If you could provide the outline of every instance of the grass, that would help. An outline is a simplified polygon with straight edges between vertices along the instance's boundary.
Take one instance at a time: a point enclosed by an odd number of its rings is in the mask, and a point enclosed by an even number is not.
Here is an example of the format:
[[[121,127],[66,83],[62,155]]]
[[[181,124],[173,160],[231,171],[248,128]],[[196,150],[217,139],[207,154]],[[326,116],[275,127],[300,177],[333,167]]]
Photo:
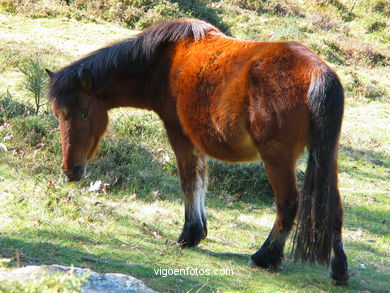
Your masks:
[[[313,4],[288,1],[290,6],[267,1],[257,8],[258,1],[213,1],[208,7],[199,2],[197,8],[203,13],[209,12],[235,36],[245,39],[295,39],[303,41],[328,60],[340,75],[347,91],[347,102],[340,151],[340,186],[345,208],[344,238],[351,272],[350,286],[345,288],[331,286],[328,268],[294,264],[289,253],[279,272],[271,272],[246,266],[249,256],[259,248],[271,229],[275,214],[272,193],[261,164],[232,165],[210,160],[210,190],[207,199],[209,237],[195,249],[182,249],[175,244],[183,223],[183,205],[174,157],[161,124],[155,114],[137,110],[121,109],[110,112],[110,128],[102,144],[99,158],[89,166],[87,178],[77,183],[65,183],[60,168],[61,154],[57,122],[52,114],[30,115],[27,90],[23,87],[24,77],[17,69],[20,62],[37,54],[55,69],[104,44],[127,37],[135,32],[119,25],[106,23],[102,20],[77,21],[72,18],[31,18],[17,14],[0,13],[1,53],[0,84],[0,142],[7,146],[8,151],[0,151],[0,269],[7,270],[22,265],[58,264],[87,267],[99,272],[118,272],[132,275],[141,279],[152,288],[164,292],[389,292],[390,225],[389,169],[390,136],[388,122],[390,116],[388,68],[381,63],[370,63],[369,59],[359,60],[349,57],[340,39],[370,43],[382,56],[387,56],[386,29],[373,23],[384,21],[383,9],[378,9],[382,2],[364,3],[359,1],[352,11],[355,17],[348,12],[354,1],[324,1],[318,12],[330,17],[341,29],[324,29],[327,19],[314,21],[308,17],[314,12]],[[154,271],[160,268],[234,269],[234,276],[156,276]],[[98,180],[109,184],[106,191],[88,192],[90,184]],[[302,178],[305,167],[304,157],[298,165],[298,178]],[[182,11],[191,10],[183,0]],[[25,290],[33,293],[34,283]],[[0,288],[12,292],[15,287]]]
[[[72,270],[64,274],[60,273],[48,274],[50,273],[42,274],[42,276],[24,284],[16,281],[10,283],[6,281],[0,281],[0,288],[1,292],[6,293],[22,292],[37,293],[50,293],[54,292],[63,293],[67,293],[82,292],[81,287],[87,278],[87,275],[77,275]]]

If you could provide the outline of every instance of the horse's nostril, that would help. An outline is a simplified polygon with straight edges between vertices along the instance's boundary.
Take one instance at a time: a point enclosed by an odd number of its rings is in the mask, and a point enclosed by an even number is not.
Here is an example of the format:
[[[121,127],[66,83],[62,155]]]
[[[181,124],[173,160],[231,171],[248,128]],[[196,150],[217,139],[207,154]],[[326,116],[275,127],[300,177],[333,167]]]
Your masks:
[[[77,173],[76,174],[80,172],[81,170],[81,166],[79,165],[74,168],[73,173]]]

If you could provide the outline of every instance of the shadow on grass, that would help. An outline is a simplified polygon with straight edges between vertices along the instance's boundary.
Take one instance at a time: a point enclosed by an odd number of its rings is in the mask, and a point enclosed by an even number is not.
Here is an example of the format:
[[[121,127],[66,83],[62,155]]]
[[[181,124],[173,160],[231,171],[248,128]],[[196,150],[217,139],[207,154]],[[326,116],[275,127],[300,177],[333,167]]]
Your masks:
[[[8,264],[8,268],[15,268],[19,266],[34,265],[46,265],[57,264],[67,266],[75,266],[90,269],[100,273],[122,273],[131,275],[144,281],[146,285],[156,289],[172,292],[181,292],[190,290],[201,287],[204,283],[203,280],[197,280],[196,277],[188,276],[171,276],[163,277],[156,274],[156,270],[160,267],[157,263],[153,263],[135,255],[133,250],[127,248],[130,256],[135,256],[136,259],[134,263],[129,263],[128,258],[124,258],[119,256],[118,248],[114,247],[115,241],[100,241],[97,243],[105,247],[107,251],[102,251],[98,254],[88,253],[82,248],[87,244],[96,243],[96,241],[92,240],[87,237],[76,234],[63,232],[59,233],[55,233],[48,231],[41,231],[39,237],[39,241],[36,241],[34,233],[25,232],[18,235],[21,238],[11,237],[4,235],[0,235],[0,256],[13,259]],[[143,250],[153,256],[153,249],[144,247]],[[77,238],[80,244],[71,243]],[[110,250],[115,250],[116,254],[108,252]],[[214,291],[210,286],[208,292]],[[178,279],[182,280],[178,286]],[[230,284],[234,289],[234,283]],[[123,246],[119,249],[123,250]]]
[[[349,176],[361,179],[362,180],[370,180],[371,182],[375,180],[387,180],[386,169],[390,169],[390,159],[383,154],[375,151],[358,149],[348,146],[341,146],[341,157],[339,171],[347,173]],[[388,235],[389,231],[389,224],[387,223],[382,224],[381,221],[388,218],[388,209],[380,205],[380,199],[378,199],[374,196],[364,195],[366,191],[368,195],[370,190],[369,190],[357,190],[358,193],[362,193],[362,197],[367,199],[361,204],[351,203],[345,206],[346,210],[347,223],[348,223],[347,227],[364,230],[370,233],[382,236]],[[379,170],[384,170],[382,175]],[[363,165],[364,169],[361,167]]]
[[[371,292],[388,292],[389,286],[389,264],[385,262],[389,256],[389,252],[381,252],[370,244],[359,241],[348,241],[346,248],[347,255],[350,252],[359,257],[359,262],[351,263],[350,261],[349,267],[351,278],[356,282],[353,282],[351,287],[355,289],[364,290]],[[360,262],[365,263],[366,267],[363,269],[359,266]]]
[[[214,275],[210,276],[178,275],[169,275],[165,277],[156,273],[157,269],[186,268],[185,263],[178,266],[164,262],[145,260],[144,256],[139,254],[130,248],[116,247],[118,243],[113,235],[106,235],[102,238],[112,237],[111,241],[94,240],[87,236],[63,231],[57,233],[41,229],[37,235],[35,231],[26,231],[15,233],[11,236],[4,234],[0,235],[0,256],[13,259],[8,264],[9,269],[27,265],[46,265],[57,264],[67,266],[75,266],[90,269],[100,273],[112,272],[129,274],[144,281],[146,285],[164,292],[180,292],[196,290],[202,287],[202,292],[214,292],[221,287],[238,292],[245,288],[243,284],[230,277]],[[100,249],[98,254],[87,252],[85,248],[89,244],[101,245],[92,249]],[[148,254],[152,257],[157,254],[153,246],[143,248],[143,253]],[[181,249],[184,255],[198,253],[197,249]],[[134,263],[129,263],[128,258],[124,259],[119,253],[127,253]],[[264,282],[272,284],[271,280],[265,279]],[[187,267],[196,268],[189,263]],[[226,267],[231,259],[227,259]],[[298,289],[302,287],[292,286]]]
[[[349,146],[341,145],[341,154],[347,156],[350,160],[355,161],[363,161],[376,167],[379,167],[390,168],[390,158],[387,156],[381,153],[369,150],[362,150],[353,148]]]
[[[387,221],[382,221],[389,218],[389,209],[385,209],[373,207],[356,206],[348,207],[348,215],[345,216],[348,217],[347,226],[349,228],[356,229],[360,229],[366,232],[376,235],[384,237],[389,235],[390,231],[389,222]]]
[[[316,287],[326,287],[322,289],[338,292],[344,292],[326,284],[330,283],[326,269],[313,267],[303,267],[289,261],[285,263],[280,271],[273,272],[245,266],[249,256],[245,255],[223,254],[214,253],[208,250],[194,249],[181,249],[185,263],[176,266],[172,263],[145,260],[144,256],[139,254],[130,248],[116,247],[118,243],[113,235],[106,235],[102,238],[113,237],[114,241],[94,240],[89,237],[75,233],[60,232],[54,233],[43,229],[37,236],[34,232],[26,231],[17,233],[11,236],[4,234],[0,235],[0,253],[2,257],[13,258],[8,267],[13,268],[19,265],[44,265],[56,264],[68,266],[74,266],[86,268],[102,273],[112,272],[129,274],[144,281],[149,286],[164,292],[180,292],[199,289],[204,285],[202,292],[214,292],[223,288],[237,292],[247,289],[246,283],[250,273],[252,281],[258,279],[258,283],[279,288],[286,288],[297,290],[307,289],[307,283],[302,281],[315,273],[316,277],[310,279],[311,284]],[[213,275],[209,276],[173,276],[169,275],[165,277],[156,274],[156,270],[160,269],[181,268],[186,268],[185,262],[189,254],[196,258],[198,253],[200,256],[205,255],[220,262],[223,267],[229,267],[232,261],[238,265],[237,276],[230,277]],[[84,247],[89,244],[101,245],[92,249],[99,250],[98,254],[87,252]],[[148,254],[153,258],[156,254],[154,247],[142,247],[144,253]],[[119,254],[127,252],[129,257],[125,258]],[[196,268],[197,265],[192,265],[188,262],[187,267]],[[247,272],[245,278],[241,280],[243,271]],[[378,278],[383,278],[385,274],[379,273]],[[19,255],[19,264],[16,260],[16,255]],[[361,287],[352,286],[357,289]],[[130,258],[133,262],[129,263]],[[199,265],[198,269],[203,268]]]
[[[146,202],[151,202],[158,200],[181,201],[183,197],[180,187],[180,179],[177,174],[176,164],[161,161],[153,155],[153,151],[143,147],[141,141],[124,139],[107,140],[103,142],[100,158],[89,166],[88,171],[90,176],[81,182],[81,186],[88,186],[92,181],[101,180],[109,184],[111,191],[119,197],[125,193],[135,193],[137,198]],[[223,197],[235,203],[228,208],[238,209],[242,208],[242,204],[254,204],[260,207],[272,205],[273,199],[272,190],[265,173],[262,163],[244,164],[231,164],[209,160],[209,170],[210,191],[207,202],[210,207],[222,207],[227,205]]]

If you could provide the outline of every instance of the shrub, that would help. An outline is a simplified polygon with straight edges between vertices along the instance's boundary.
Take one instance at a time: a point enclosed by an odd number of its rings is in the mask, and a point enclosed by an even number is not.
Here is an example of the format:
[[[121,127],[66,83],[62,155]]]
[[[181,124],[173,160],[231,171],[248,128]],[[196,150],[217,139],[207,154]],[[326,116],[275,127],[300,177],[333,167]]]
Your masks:
[[[34,108],[27,104],[25,104],[15,101],[12,96],[10,92],[7,89],[7,92],[1,96],[0,97],[0,123],[4,123],[5,120],[8,120],[17,117],[30,115],[34,113]]]
[[[325,31],[331,30],[339,25],[329,16],[323,13],[317,12],[318,13],[311,14],[307,19],[310,24],[323,30],[327,30]]]
[[[164,0],[160,0],[152,8],[147,10],[143,15],[137,22],[135,26],[136,28],[141,30],[164,20],[173,19],[187,16],[180,9],[178,3],[172,3],[168,1]]]
[[[260,11],[261,7],[262,9],[262,5],[261,1],[257,0],[225,0],[224,2],[228,4],[236,5],[237,6],[244,9],[251,10]]]
[[[55,130],[58,126],[58,122],[56,118],[51,114],[47,114],[49,115],[29,116],[22,119],[16,118],[11,120],[13,132],[18,136],[23,138],[26,143],[32,146],[36,146],[40,142],[44,140],[51,140],[54,135]]]
[[[39,58],[34,59],[29,57],[23,64],[18,66],[19,70],[25,75],[24,85],[26,88],[33,96],[36,113],[37,115],[42,105],[42,101],[45,95],[47,78],[47,73],[45,72],[45,68],[42,62]]]
[[[152,112],[145,111],[132,109],[133,110],[116,111],[113,115],[116,117],[110,123],[110,133],[116,137],[130,139],[146,139],[154,137],[161,139],[165,136],[165,132],[163,128],[160,120],[157,115]]]
[[[385,101],[389,99],[389,94],[384,88],[379,85],[377,81],[373,80],[368,81],[363,79],[359,76],[357,72],[349,71],[350,81],[345,84],[345,88],[348,94],[352,96],[357,100],[372,101],[380,100]]]
[[[373,6],[373,11],[380,13],[388,17],[390,16],[390,1],[388,0],[379,0],[381,1],[377,1]]]
[[[383,29],[386,27],[386,23],[384,22],[376,21],[368,25],[367,29],[368,33],[371,33],[382,30]]]
[[[64,15],[68,11],[66,3],[62,1],[56,0],[37,1],[29,0],[0,0],[0,8],[3,8],[5,11],[13,13],[22,13],[29,17],[35,18],[50,17],[54,17],[60,15]]]
[[[266,11],[272,14],[274,14],[282,16],[292,16],[303,17],[304,15],[298,7],[288,1],[269,1],[265,7],[264,7]]]
[[[213,1],[201,0],[170,0],[170,1],[179,5],[181,11],[187,16],[202,19],[212,24],[218,28],[223,32],[228,32],[229,28],[226,24],[221,18],[220,14],[216,12],[213,6]]]
[[[163,164],[156,160],[153,153],[138,142],[134,142],[127,139],[113,139],[106,138],[102,142],[99,159],[90,165],[89,170],[92,180],[101,180],[109,184],[111,190],[127,190],[135,193],[144,200],[155,200],[155,196],[161,199],[178,199],[177,195],[180,190],[177,177],[168,172]],[[156,190],[159,190],[157,196]]]
[[[266,13],[279,15],[284,16],[304,16],[300,10],[296,5],[289,1],[278,1],[280,0],[272,1],[246,0],[224,0],[225,3],[237,6],[240,8],[255,11],[259,13]]]
[[[373,101],[375,100],[386,99],[386,90],[378,86],[377,82],[373,81],[372,81],[365,85],[364,90],[365,97],[369,100]]]
[[[364,43],[358,40],[351,40],[349,41],[340,42],[340,46],[345,53],[345,57],[352,62],[356,64],[368,65],[375,66],[375,65],[386,66],[389,64],[389,58],[376,50],[371,44]]]
[[[133,28],[142,29],[162,20],[184,17],[194,17],[206,20],[224,31],[227,31],[227,27],[221,20],[218,14],[210,7],[210,2],[205,0],[159,0],[155,1],[149,0],[108,0],[104,1],[96,0],[46,0],[27,1],[23,0],[0,0],[0,8],[12,13],[21,13],[31,17],[53,17],[61,15],[78,19],[85,19],[95,21],[99,19],[123,23]]]
[[[271,196],[273,195],[271,186],[267,178],[263,165],[259,163],[241,164],[231,164],[209,159],[209,170],[210,190],[220,193],[226,193],[237,200],[248,199],[248,195],[255,196],[255,197],[264,195]],[[226,194],[222,194],[223,197]]]
[[[118,3],[113,4],[109,10],[108,13],[108,19],[114,21],[118,21],[127,25],[130,27],[135,27],[135,26],[139,20],[144,14],[145,13],[143,9],[139,7],[133,6],[127,6],[129,7],[124,6],[122,2],[116,2]]]

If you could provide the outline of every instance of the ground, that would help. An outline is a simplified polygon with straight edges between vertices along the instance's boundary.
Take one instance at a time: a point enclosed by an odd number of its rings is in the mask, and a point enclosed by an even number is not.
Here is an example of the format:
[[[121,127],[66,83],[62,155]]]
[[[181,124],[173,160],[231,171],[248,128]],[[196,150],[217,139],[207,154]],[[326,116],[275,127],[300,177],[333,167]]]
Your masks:
[[[4,270],[27,264],[56,264],[88,267],[99,272],[116,272],[134,275],[155,290],[173,292],[357,292],[388,292],[390,280],[389,230],[390,212],[389,181],[390,117],[388,68],[381,65],[355,62],[344,54],[340,63],[332,54],[323,56],[340,75],[347,91],[346,109],[342,132],[339,167],[340,175],[340,189],[345,209],[344,239],[351,273],[350,285],[346,288],[334,287],[329,280],[329,268],[293,263],[287,248],[286,259],[277,273],[246,266],[250,255],[256,251],[268,235],[275,216],[272,194],[261,164],[231,165],[210,160],[210,190],[207,200],[209,235],[196,249],[182,249],[175,244],[184,220],[183,207],[174,157],[161,124],[153,113],[129,109],[114,110],[110,114],[110,128],[102,144],[99,158],[89,167],[87,178],[78,183],[65,183],[60,169],[61,153],[56,119],[50,113],[37,116],[5,118],[8,109],[5,97],[9,96],[17,103],[27,104],[29,95],[24,86],[24,76],[17,68],[27,56],[40,56],[46,65],[55,69],[107,43],[133,35],[135,32],[120,25],[103,22],[78,21],[68,18],[33,18],[6,13],[0,13],[1,60],[0,71],[1,116],[0,139],[8,151],[0,150],[0,267]],[[233,276],[156,276],[155,271],[161,269],[233,269]],[[235,30],[240,20],[231,17],[232,34],[248,39],[252,36]],[[96,193],[88,191],[90,184],[99,180],[109,185]],[[305,166],[305,155],[299,163],[298,178],[302,179]],[[381,36],[363,36],[368,41],[377,42]],[[290,32],[294,37],[294,19],[286,18],[286,22],[292,22]],[[12,288],[0,286],[1,290],[12,292]],[[269,24],[277,18],[262,19]],[[352,23],[352,27],[359,27],[360,23]],[[309,43],[318,42],[310,38]]]

